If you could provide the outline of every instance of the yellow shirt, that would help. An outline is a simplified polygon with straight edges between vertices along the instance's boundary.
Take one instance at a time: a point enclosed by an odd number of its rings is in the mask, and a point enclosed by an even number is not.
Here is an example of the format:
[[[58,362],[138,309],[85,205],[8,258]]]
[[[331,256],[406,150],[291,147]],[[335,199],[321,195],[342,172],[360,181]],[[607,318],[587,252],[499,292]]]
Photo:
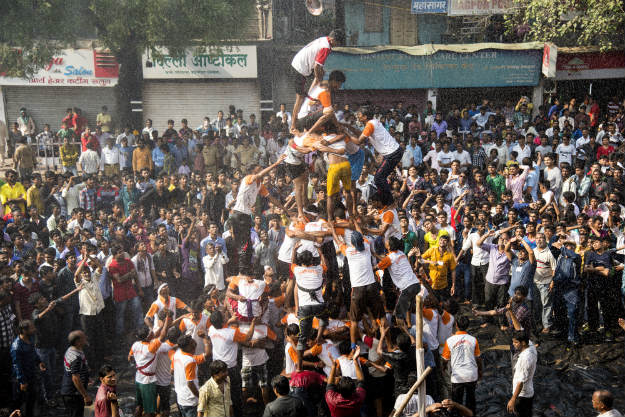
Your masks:
[[[111,129],[112,119],[111,115],[107,113],[108,114],[99,113],[96,118],[96,122],[100,123],[102,130],[102,132],[110,132]]]
[[[25,190],[22,184],[17,181],[13,187],[12,187],[7,183],[0,187],[0,200],[5,209],[4,213],[7,214],[11,213],[10,206],[6,205],[9,200],[18,199],[25,199]],[[25,214],[25,207],[23,203],[19,203],[21,212]]]
[[[429,272],[432,288],[436,290],[447,288],[447,278],[448,272],[455,270],[456,266],[455,258],[450,251],[445,251],[442,255],[438,247],[428,249],[422,256],[422,258],[436,263],[429,265]]]
[[[435,237],[431,232],[426,233],[424,237],[424,240],[428,243],[428,247],[429,249],[438,247],[438,242],[440,237],[446,235],[448,235],[448,232],[444,229],[440,229]]]
[[[230,393],[230,382],[228,377],[223,386],[223,392],[213,378],[211,378],[199,389],[198,408],[197,406],[198,415],[201,415],[205,417],[226,417],[230,415],[230,407],[232,404]]]
[[[39,189],[33,185],[27,190],[26,195],[27,205],[28,207],[33,206],[37,207],[39,214],[44,213],[44,206]]]

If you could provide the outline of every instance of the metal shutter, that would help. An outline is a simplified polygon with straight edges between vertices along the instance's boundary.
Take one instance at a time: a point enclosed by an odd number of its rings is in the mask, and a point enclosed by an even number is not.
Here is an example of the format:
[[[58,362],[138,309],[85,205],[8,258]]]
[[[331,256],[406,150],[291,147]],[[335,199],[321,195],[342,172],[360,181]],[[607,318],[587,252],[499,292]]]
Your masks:
[[[61,120],[65,115],[65,110],[70,107],[77,107],[81,109],[83,115],[88,119],[90,128],[95,129],[96,117],[101,111],[101,106],[106,105],[110,114],[116,115],[115,88],[95,87],[36,87],[26,86],[22,87],[7,86],[3,87],[6,105],[6,112],[8,123],[16,121],[21,107],[26,107],[34,120],[38,131],[42,130],[45,123],[50,124],[52,131],[60,129]]]
[[[154,128],[161,133],[167,129],[167,119],[174,119],[176,129],[180,129],[180,119],[187,118],[190,128],[194,129],[201,125],[204,117],[209,117],[211,122],[216,119],[217,113],[221,109],[227,117],[228,108],[230,104],[243,110],[244,119],[249,122],[249,115],[254,113],[258,122],[260,118],[260,100],[258,84],[257,80],[218,81],[208,80],[194,81],[186,80],[181,82],[165,81],[144,81],[143,100],[143,119],[152,119]]]

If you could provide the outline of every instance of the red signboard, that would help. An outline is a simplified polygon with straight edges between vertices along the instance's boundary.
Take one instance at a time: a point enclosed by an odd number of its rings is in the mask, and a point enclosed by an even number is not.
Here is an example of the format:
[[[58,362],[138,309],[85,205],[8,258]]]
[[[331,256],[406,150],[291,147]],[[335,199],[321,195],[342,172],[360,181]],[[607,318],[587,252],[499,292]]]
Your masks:
[[[613,51],[604,53],[597,52],[587,53],[561,54],[558,55],[557,64],[557,70],[560,71],[569,71],[567,72],[595,69],[608,69],[625,68],[625,52],[621,51]]]

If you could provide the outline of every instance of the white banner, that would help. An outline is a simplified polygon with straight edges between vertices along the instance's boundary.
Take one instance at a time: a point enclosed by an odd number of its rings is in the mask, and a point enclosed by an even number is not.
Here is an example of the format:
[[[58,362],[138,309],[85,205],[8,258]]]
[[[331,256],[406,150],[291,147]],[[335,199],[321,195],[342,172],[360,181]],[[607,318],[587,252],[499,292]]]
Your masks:
[[[118,80],[119,67],[113,55],[109,53],[101,52],[90,49],[69,49],[52,58],[45,67],[29,78],[0,77],[0,85],[25,86],[48,86],[81,87],[111,87],[116,85]]]
[[[509,12],[515,8],[514,0],[449,0],[448,15],[451,16],[479,15],[504,14]]]
[[[224,46],[220,53],[194,55],[194,48],[188,48],[185,55],[179,58],[174,58],[166,54],[167,50],[163,50],[164,56],[160,58],[150,57],[144,53],[142,61],[144,79],[171,79],[176,78],[181,79],[204,78],[257,78],[257,59],[256,46],[250,46]]]

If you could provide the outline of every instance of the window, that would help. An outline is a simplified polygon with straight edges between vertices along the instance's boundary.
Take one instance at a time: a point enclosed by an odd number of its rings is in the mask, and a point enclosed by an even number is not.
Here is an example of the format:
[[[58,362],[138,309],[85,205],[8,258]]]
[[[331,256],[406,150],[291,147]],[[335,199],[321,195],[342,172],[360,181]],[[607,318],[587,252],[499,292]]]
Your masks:
[[[364,32],[383,32],[383,11],[382,6],[373,5],[369,4],[363,4],[364,10]]]

